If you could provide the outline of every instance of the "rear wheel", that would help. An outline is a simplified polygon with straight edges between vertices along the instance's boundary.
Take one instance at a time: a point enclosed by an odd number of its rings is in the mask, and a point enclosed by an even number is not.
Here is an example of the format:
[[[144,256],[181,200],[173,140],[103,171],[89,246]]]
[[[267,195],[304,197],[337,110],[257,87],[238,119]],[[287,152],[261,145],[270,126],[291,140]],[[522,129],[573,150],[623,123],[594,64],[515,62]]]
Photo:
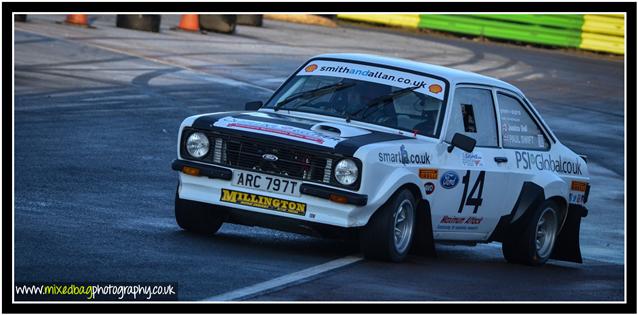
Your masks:
[[[368,223],[363,229],[360,238],[362,252],[367,259],[375,259],[398,262],[404,260],[410,249],[413,237],[415,224],[416,208],[415,198],[410,191],[406,189],[402,189],[393,195],[393,197],[374,214]]]
[[[525,229],[518,235],[511,235],[507,236],[502,245],[502,249],[504,256],[508,262],[532,265],[542,265],[548,260],[554,247],[560,225],[559,207],[555,202],[548,200],[543,203],[535,212],[527,224]]]
[[[178,198],[180,197],[176,191],[175,200],[175,215],[177,223],[182,229],[195,233],[212,235],[218,231],[224,222],[224,213],[221,211],[217,211],[215,206],[203,203]]]

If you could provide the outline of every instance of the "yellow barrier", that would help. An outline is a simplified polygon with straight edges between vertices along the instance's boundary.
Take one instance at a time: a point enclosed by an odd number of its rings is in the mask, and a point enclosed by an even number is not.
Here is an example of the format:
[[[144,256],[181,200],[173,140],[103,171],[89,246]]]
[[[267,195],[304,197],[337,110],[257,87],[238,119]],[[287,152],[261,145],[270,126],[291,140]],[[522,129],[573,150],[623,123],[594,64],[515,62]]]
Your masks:
[[[582,24],[580,32],[580,39],[576,33],[575,43],[566,46],[573,47],[577,47],[582,49],[620,54],[624,54],[625,18],[625,14],[588,14],[582,15]],[[351,20],[371,23],[391,26],[411,28],[429,28],[426,26],[422,25],[422,16],[415,14],[339,14],[338,18],[346,20]],[[536,26],[529,25],[529,29],[534,30]],[[476,18],[473,14],[467,17]]]
[[[624,22],[624,18],[613,17],[596,15],[584,15],[584,23],[582,27],[583,32],[603,34],[613,35],[618,36],[624,36],[625,31]]]
[[[419,14],[339,14],[338,18],[350,20],[360,21],[379,24],[412,28],[417,28],[420,18]]]
[[[588,14],[584,16],[584,22],[582,28],[580,48],[590,50],[608,52],[619,54],[624,54],[624,38],[625,34],[624,15],[622,14],[607,15],[599,14]]]
[[[581,49],[585,49],[597,51],[601,51],[614,53],[619,54],[624,54],[624,37],[611,36],[607,35],[591,33],[582,33],[582,41],[580,47]]]
[[[303,24],[317,25],[334,28],[338,25],[333,21],[327,18],[315,15],[307,14],[267,14],[263,16],[266,19],[275,20],[294,23]]]

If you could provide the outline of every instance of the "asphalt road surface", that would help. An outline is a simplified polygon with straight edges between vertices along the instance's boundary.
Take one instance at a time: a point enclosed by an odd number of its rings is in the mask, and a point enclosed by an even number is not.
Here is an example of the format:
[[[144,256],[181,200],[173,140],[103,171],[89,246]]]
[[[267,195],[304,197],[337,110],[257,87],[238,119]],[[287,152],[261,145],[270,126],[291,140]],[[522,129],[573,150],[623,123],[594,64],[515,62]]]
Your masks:
[[[169,166],[176,155],[176,136],[181,119],[194,114],[241,109],[246,101],[264,100],[304,61],[315,54],[334,52],[360,52],[400,57],[463,69],[501,78],[522,88],[560,139],[576,152],[588,155],[592,181],[588,216],[583,221],[581,232],[583,265],[552,261],[538,268],[505,263],[498,243],[470,247],[437,245],[439,258],[410,257],[403,265],[361,260],[329,271],[244,297],[256,300],[404,300],[417,301],[576,300],[603,301],[624,299],[624,99],[623,60],[619,58],[474,41],[448,37],[347,26],[334,29],[266,20],[263,28],[239,26],[235,35],[185,33],[168,29],[179,22],[177,16],[163,16],[161,34],[114,28],[114,16],[95,16],[95,30],[58,24],[64,16],[29,16],[29,23],[16,23],[14,37],[15,61],[15,281],[119,281],[178,281],[180,300],[201,300],[244,289],[358,253],[357,244],[334,240],[325,240],[265,229],[225,224],[215,237],[201,237],[180,230],[174,221],[173,204],[177,175]]]

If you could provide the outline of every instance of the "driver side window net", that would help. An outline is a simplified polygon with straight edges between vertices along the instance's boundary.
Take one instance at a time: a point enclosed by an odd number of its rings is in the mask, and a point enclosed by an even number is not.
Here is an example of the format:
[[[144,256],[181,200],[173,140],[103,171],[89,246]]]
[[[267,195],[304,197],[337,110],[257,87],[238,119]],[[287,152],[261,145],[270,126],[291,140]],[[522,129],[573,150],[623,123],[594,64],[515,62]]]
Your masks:
[[[451,114],[446,135],[446,141],[451,142],[455,133],[460,133],[475,139],[477,146],[492,147],[497,147],[497,138],[494,106],[491,90],[476,88],[457,88],[452,105]]]

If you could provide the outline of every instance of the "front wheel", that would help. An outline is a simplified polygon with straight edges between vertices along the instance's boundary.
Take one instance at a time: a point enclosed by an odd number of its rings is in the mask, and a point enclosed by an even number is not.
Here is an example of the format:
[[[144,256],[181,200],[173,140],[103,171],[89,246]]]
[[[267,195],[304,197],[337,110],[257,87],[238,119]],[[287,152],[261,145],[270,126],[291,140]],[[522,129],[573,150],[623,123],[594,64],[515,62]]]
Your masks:
[[[416,206],[415,199],[412,193],[406,189],[402,189],[393,195],[389,201],[384,205],[373,215],[368,223],[363,229],[360,237],[361,249],[366,259],[376,259],[397,262],[403,261],[409,252],[412,241],[415,226]]]
[[[194,233],[211,235],[216,233],[220,228],[224,221],[224,213],[217,210],[215,206],[179,198],[179,195],[176,191],[175,198],[175,215],[177,224],[183,229]]]
[[[503,242],[502,251],[507,261],[513,263],[520,263],[530,265],[542,265],[548,260],[554,247],[560,225],[559,207],[555,202],[548,200],[539,206],[532,216],[522,234],[509,236]]]

